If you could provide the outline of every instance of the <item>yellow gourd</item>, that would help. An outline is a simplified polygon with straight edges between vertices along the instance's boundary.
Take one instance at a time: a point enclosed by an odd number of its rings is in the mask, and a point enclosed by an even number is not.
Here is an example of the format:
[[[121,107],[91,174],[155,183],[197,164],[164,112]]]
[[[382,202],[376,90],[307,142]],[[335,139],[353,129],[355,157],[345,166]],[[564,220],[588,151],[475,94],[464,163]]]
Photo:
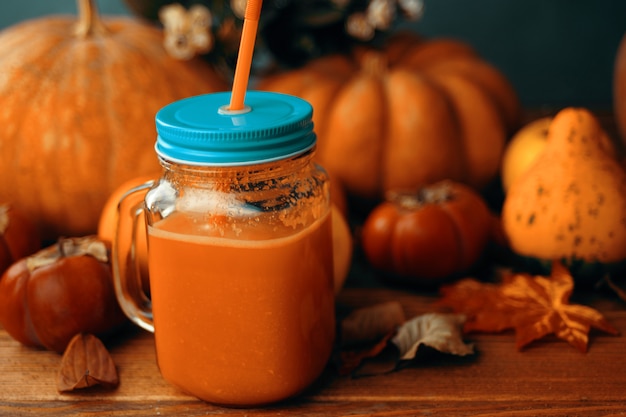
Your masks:
[[[549,127],[547,142],[544,150],[529,169],[511,185],[504,202],[502,214],[503,227],[511,248],[516,254],[546,260],[563,259],[605,264],[618,263],[626,259],[626,172],[616,157],[615,149],[594,115],[585,108],[566,108],[558,113]]]

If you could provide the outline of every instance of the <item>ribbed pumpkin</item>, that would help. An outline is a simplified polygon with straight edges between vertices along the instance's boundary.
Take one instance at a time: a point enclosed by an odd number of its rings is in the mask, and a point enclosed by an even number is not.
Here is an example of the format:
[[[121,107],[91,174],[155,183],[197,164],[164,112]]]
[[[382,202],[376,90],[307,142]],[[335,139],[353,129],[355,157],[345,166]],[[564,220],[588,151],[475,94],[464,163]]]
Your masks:
[[[100,212],[109,194],[124,181],[160,169],[152,147],[155,140],[154,114],[164,105],[187,96],[227,89],[227,84],[203,61],[177,61],[167,55],[162,46],[162,33],[160,29],[130,17],[116,17],[100,18],[92,0],[79,0],[79,18],[48,16],[23,22],[0,32],[0,127],[0,201],[7,201],[36,221],[44,237],[51,238],[61,235],[82,235],[96,232]]]
[[[458,180],[479,189],[484,187],[497,175],[507,135],[518,126],[520,108],[518,98],[511,84],[497,69],[480,58],[470,46],[463,42],[451,39],[423,40],[411,32],[394,35],[380,50],[369,47],[358,48],[352,55],[333,55],[314,60],[302,68],[266,76],[256,85],[260,89],[297,95],[311,102],[314,108],[314,120],[318,137],[318,160],[338,177],[350,193],[365,198],[379,198],[387,190],[408,188],[412,189],[444,179]]]

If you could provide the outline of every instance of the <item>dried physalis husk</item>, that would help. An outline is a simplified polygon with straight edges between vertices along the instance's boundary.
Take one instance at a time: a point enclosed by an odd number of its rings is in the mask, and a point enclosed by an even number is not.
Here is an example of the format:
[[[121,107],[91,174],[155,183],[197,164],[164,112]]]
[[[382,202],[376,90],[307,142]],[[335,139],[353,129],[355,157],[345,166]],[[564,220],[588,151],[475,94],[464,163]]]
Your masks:
[[[119,384],[119,379],[116,367],[108,351],[102,342],[94,335],[81,333],[73,337],[66,349],[62,359],[61,368],[58,375],[57,388],[60,392],[67,392],[87,388],[98,385],[108,389],[116,388]]]

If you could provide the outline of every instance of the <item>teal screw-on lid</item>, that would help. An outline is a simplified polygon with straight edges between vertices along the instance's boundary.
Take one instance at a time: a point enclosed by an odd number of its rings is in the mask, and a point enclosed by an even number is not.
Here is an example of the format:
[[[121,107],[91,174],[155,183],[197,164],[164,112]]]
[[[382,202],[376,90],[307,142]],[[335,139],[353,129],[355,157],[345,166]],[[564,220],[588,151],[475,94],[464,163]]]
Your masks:
[[[228,111],[231,96],[230,92],[214,93],[186,98],[165,106],[156,115],[157,138],[155,148],[158,155],[170,161],[193,165],[246,165],[279,160],[305,152],[315,145],[316,137],[313,131],[312,106],[304,100],[294,96],[270,92],[250,91],[246,93],[244,110],[232,112]]]

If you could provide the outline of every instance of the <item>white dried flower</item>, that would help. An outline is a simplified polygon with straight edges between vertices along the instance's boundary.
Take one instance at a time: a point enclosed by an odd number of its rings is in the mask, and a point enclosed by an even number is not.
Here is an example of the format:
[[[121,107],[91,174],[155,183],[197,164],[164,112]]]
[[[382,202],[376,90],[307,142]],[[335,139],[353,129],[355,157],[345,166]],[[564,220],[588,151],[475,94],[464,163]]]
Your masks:
[[[193,5],[189,10],[188,17],[190,25],[190,28],[188,36],[191,42],[196,48],[195,54],[211,51],[214,42],[214,38],[210,30],[212,26],[212,15],[209,9],[201,5]]]
[[[371,24],[368,19],[365,13],[354,13],[347,18],[346,25],[346,30],[349,35],[360,40],[365,41],[371,40],[374,36],[375,32],[375,28]]]
[[[188,18],[190,23],[193,28],[198,29],[210,29],[212,25],[212,15],[210,10],[206,7],[202,5],[197,4],[192,6],[191,6],[188,12]]]
[[[181,4],[171,4],[163,7],[159,11],[159,18],[164,27],[164,47],[169,54],[176,59],[185,60],[192,59],[196,54],[207,52],[213,47],[214,40],[211,30],[211,25],[212,16],[208,8],[202,5],[193,5],[188,12]]]
[[[407,17],[407,18],[411,20],[415,20],[419,19],[423,15],[424,9],[424,0],[398,0],[398,3],[402,11]]]
[[[375,29],[383,30],[388,29],[395,17],[395,0],[372,0],[369,4],[366,11],[368,21]]]
[[[236,16],[242,19],[244,18],[247,5],[247,0],[230,0],[230,5],[231,9]]]

